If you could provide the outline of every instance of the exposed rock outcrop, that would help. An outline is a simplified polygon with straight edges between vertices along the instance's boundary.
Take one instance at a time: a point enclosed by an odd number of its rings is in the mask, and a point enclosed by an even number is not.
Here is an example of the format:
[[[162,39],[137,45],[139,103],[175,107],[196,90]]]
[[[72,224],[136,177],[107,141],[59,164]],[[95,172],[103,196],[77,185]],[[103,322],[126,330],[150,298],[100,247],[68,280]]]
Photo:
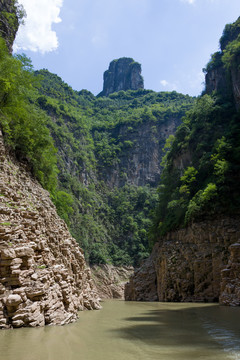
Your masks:
[[[220,45],[221,51],[214,54],[208,66],[205,78],[206,86],[206,93],[211,94],[213,91],[228,97],[233,97],[237,110],[240,110],[240,68],[239,70],[240,57],[239,52],[236,51],[236,44],[232,46],[234,43],[234,41],[239,41],[240,31],[240,17],[232,24],[228,24],[225,28],[222,36],[220,40]],[[229,58],[227,61],[223,59],[227,52],[228,54]]]
[[[153,252],[147,260],[144,263],[140,268],[136,269],[134,275],[130,278],[130,282],[126,283],[125,288],[124,296],[125,300],[140,301],[158,301],[157,290],[157,278],[155,269],[153,261],[154,254]]]
[[[225,305],[240,306],[240,242],[234,244],[229,247],[230,252],[230,256],[229,261],[226,268],[222,270],[221,275],[221,289],[220,302]]]
[[[161,163],[164,153],[163,148],[167,138],[171,135],[175,133],[177,128],[181,122],[181,114],[177,114],[174,116],[170,116],[169,119],[162,123],[146,122],[139,124],[137,128],[130,128],[126,125],[122,125],[112,130],[111,137],[116,138],[120,138],[125,147],[121,154],[119,154],[117,163],[112,166],[104,165],[105,168],[102,176],[109,187],[120,187],[127,183],[139,186],[143,186],[149,184],[156,187],[159,182],[162,170]]]
[[[77,311],[85,309],[100,309],[99,299],[91,277],[90,269],[86,265],[82,251],[70,234],[65,223],[59,218],[47,192],[32,178],[24,168],[8,156],[5,152],[2,135],[0,133],[0,328],[28,326],[41,326],[49,324],[65,324],[75,321],[78,316]]]
[[[0,0],[0,34],[5,40],[10,53],[11,51],[12,53],[12,47],[19,25],[19,19],[17,15],[19,15],[20,7],[20,6],[15,4],[17,3],[13,0]]]
[[[232,66],[231,71],[232,89],[235,102],[236,106],[239,111],[240,107],[240,70],[239,66],[240,62],[240,56],[237,56],[234,66]]]
[[[220,304],[235,305],[240,305],[240,274],[239,270],[240,264],[239,250],[240,228],[240,222],[239,217],[231,218],[226,217],[210,221],[210,220],[193,224],[186,229],[182,229],[174,232],[170,232],[164,237],[154,246],[151,257],[136,271],[134,275],[126,286],[125,293],[126,300],[190,301],[216,301],[220,300]],[[146,290],[150,288],[149,292]]]
[[[129,280],[130,276],[132,275],[134,270],[133,267],[128,266],[124,266],[118,267],[111,265],[94,265],[91,269],[93,279],[99,295],[103,299],[124,299],[124,293],[125,285]]]
[[[222,64],[207,72],[205,77],[206,89],[206,93],[211,94],[212,92],[225,93],[227,89],[230,90],[230,85],[228,81],[227,80],[227,73],[223,65],[224,64]]]
[[[122,90],[126,91],[127,90],[135,90],[144,88],[144,83],[143,78],[141,75],[141,65],[133,60],[132,58],[126,58],[124,57],[119,59],[113,60],[110,64],[108,70],[104,72],[104,80],[103,91],[98,96],[109,96],[109,94]]]

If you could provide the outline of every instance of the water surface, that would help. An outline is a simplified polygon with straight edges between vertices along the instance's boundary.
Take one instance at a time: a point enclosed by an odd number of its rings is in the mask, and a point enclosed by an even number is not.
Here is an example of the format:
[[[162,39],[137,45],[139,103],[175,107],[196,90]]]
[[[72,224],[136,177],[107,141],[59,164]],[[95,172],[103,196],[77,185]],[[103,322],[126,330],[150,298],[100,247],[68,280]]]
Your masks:
[[[240,360],[240,308],[223,307],[215,304],[196,304],[156,303],[113,301],[105,301],[101,311],[87,311],[79,313],[80,317],[78,322],[63,327],[55,326],[40,328],[28,328],[0,331],[0,360],[144,360],[191,360],[195,359],[216,360]]]

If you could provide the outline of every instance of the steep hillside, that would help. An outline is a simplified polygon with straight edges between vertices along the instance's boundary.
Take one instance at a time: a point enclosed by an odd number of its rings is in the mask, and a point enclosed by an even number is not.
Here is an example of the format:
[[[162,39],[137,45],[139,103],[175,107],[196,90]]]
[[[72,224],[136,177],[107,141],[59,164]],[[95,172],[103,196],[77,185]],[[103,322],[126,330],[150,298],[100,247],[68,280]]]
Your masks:
[[[64,222],[58,216],[47,191],[43,189],[37,181],[31,177],[25,167],[17,162],[6,153],[3,141],[2,134],[0,133],[0,275],[0,328],[28,326],[41,326],[49,324],[66,324],[76,320],[78,311],[85,309],[99,309],[98,296],[91,278],[91,273],[85,262],[83,252],[70,234]]]
[[[70,206],[74,210],[62,213],[69,225],[74,236],[84,249],[87,258],[91,264],[102,263],[112,263],[116,265],[135,265],[149,254],[147,232],[150,224],[149,213],[156,203],[156,186],[160,177],[164,143],[170,134],[174,134],[185,112],[192,106],[194,99],[175,92],[169,93],[156,93],[152,91],[140,89],[135,91],[130,90],[111,94],[107,97],[95,97],[89,92],[85,90],[78,92],[74,91],[57,76],[44,69],[36,73],[42,77],[42,84],[35,103],[49,116],[48,125],[58,151],[58,163],[59,173],[58,177],[60,189],[72,196],[73,201]]]
[[[216,83],[228,84],[230,86],[213,89],[212,93],[206,94],[200,97],[192,109],[183,119],[183,123],[178,129],[170,147],[165,156],[165,166],[159,191],[160,195],[158,208],[156,212],[155,223],[155,233],[163,234],[167,231],[187,224],[201,217],[219,214],[234,214],[240,210],[240,196],[238,184],[240,176],[240,163],[239,142],[240,138],[239,113],[236,109],[236,98],[231,90],[238,87],[230,76],[232,68],[238,67],[238,57],[233,56],[232,61],[224,66],[225,75],[221,74]],[[227,44],[221,56],[223,58],[227,56],[229,50],[236,39]],[[206,68],[212,73],[212,59]],[[232,25],[234,29],[239,20]],[[206,90],[210,91],[208,83]],[[238,37],[237,44],[240,42]],[[230,25],[225,28],[229,29]]]
[[[155,299],[167,301],[220,300],[223,304],[240,305],[239,276],[239,230],[240,196],[239,184],[240,174],[240,129],[239,125],[240,115],[238,109],[238,90],[240,85],[238,75],[233,76],[239,68],[239,43],[239,19],[233,24],[227,25],[220,40],[222,51],[214,55],[206,68],[206,93],[198,99],[196,103],[183,119],[183,123],[177,130],[175,138],[169,139],[166,147],[167,151],[164,160],[165,166],[163,171],[159,188],[159,198],[151,231],[152,243],[157,242],[153,249],[151,257],[135,275],[126,290],[126,298],[131,299],[147,299],[146,290],[152,281],[156,284],[153,294]],[[151,278],[145,274],[150,270],[152,274]]]
[[[210,61],[207,66],[205,70],[206,74],[206,91],[209,95],[214,91],[221,94],[224,98],[230,98],[233,96],[236,108],[239,109],[240,105],[240,73],[239,69],[240,55],[240,16],[235,23],[226,25],[222,36],[220,40],[220,51],[213,54]]]
[[[0,74],[2,86],[0,92],[1,115],[0,120],[2,131],[6,142],[19,160],[26,163],[31,172],[50,193],[59,215],[65,220],[73,235],[84,250],[87,261],[92,264],[136,265],[150,253],[147,234],[150,224],[149,213],[155,206],[157,197],[156,188],[161,172],[162,149],[168,136],[174,134],[184,114],[194,104],[194,98],[175,93],[156,93],[152,91],[140,89],[135,91],[131,90],[111,94],[107,97],[95,97],[85,89],[79,92],[73,90],[57,76],[45,70],[34,72],[30,60],[23,56],[11,57],[2,38],[0,42],[1,54],[0,59],[1,63]]]

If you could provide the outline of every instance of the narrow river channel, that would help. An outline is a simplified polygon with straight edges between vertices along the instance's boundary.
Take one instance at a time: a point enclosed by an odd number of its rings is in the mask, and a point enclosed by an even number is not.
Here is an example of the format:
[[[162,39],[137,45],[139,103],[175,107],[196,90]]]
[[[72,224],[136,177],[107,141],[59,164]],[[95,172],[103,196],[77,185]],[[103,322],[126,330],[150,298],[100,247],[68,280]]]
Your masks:
[[[216,304],[152,303],[141,302],[105,301],[101,311],[87,311],[80,313],[80,319],[76,323],[61,327],[56,326],[41,328],[25,328],[13,330],[0,330],[0,360],[144,360],[195,360],[199,359],[214,360],[226,360],[231,359],[240,360],[240,308],[223,307]]]

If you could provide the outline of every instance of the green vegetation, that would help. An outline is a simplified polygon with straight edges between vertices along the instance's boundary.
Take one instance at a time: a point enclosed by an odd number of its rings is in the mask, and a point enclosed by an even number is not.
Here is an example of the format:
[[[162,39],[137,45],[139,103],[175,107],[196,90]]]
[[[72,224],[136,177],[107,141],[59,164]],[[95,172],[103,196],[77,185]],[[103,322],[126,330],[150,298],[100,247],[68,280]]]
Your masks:
[[[235,103],[231,92],[227,93],[226,87],[223,92],[219,88],[219,93],[206,94],[199,98],[194,106],[185,116],[176,133],[175,138],[170,138],[165,147],[165,155],[163,159],[164,169],[161,184],[158,189],[159,197],[158,205],[155,211],[154,220],[151,231],[151,240],[152,244],[160,236],[171,230],[185,226],[192,221],[198,221],[207,216],[215,216],[219,214],[234,214],[240,211],[240,194],[238,185],[240,174],[240,137],[239,114],[236,110]],[[212,71],[215,67],[224,66],[227,80],[231,84],[231,69],[239,67],[240,31],[240,17],[233,25],[227,25],[220,41],[223,51],[214,54],[205,71]]]
[[[49,73],[46,69],[36,72],[37,77],[41,77],[43,85],[39,89],[39,95],[36,100],[39,106],[49,117],[48,125],[58,151],[58,181],[60,192],[54,199],[59,214],[69,225],[72,233],[85,251],[85,256],[90,263],[136,264],[149,254],[148,235],[148,230],[150,226],[149,214],[157,203],[156,188],[146,185],[138,187],[129,183],[126,162],[131,153],[138,143],[138,137],[139,127],[148,124],[151,131],[152,140],[158,142],[158,128],[172,118],[176,118],[179,123],[186,110],[192,106],[194,99],[175,92],[169,93],[157,93],[148,90],[122,91],[112,94],[108,98],[102,97],[95,98],[90,92],[83,90],[79,92],[74,91],[56,75]],[[117,168],[120,183],[118,187],[108,187],[112,169]],[[65,198],[61,199],[61,190]]]
[[[0,223],[1,226],[11,226],[11,223],[9,222],[2,222],[4,223]]]
[[[46,126],[47,122],[47,117],[45,113],[38,108],[34,102],[36,95],[37,79],[34,75],[28,60],[24,57],[19,58],[15,58],[9,55],[3,39],[0,38],[0,105],[1,109],[0,114],[0,124],[7,143],[10,145],[19,159],[28,161],[32,168],[33,172],[44,187],[52,191],[56,186],[56,178],[57,172],[55,150],[51,136]]]
[[[238,186],[240,171],[239,162],[240,138],[239,115],[236,111],[231,94],[206,94],[198,99],[173,92],[165,92],[157,93],[151,90],[123,91],[111,94],[107,97],[96,97],[87,90],[75,91],[58,77],[47,70],[33,71],[30,60],[23,56],[12,57],[8,53],[4,40],[0,39],[0,125],[7,143],[20,161],[25,161],[32,172],[46,189],[48,189],[60,215],[68,225],[72,234],[83,248],[88,262],[92,264],[111,263],[117,265],[138,265],[149,253],[148,233],[151,226],[151,244],[161,235],[170,230],[185,226],[190,222],[219,213],[234,213],[240,208],[240,196]],[[221,41],[222,49],[213,55],[206,69],[207,73],[218,67],[224,67],[230,81],[231,69],[238,64],[239,54],[239,18],[236,23],[226,28]],[[148,166],[149,157],[138,161],[135,156],[144,142],[143,137],[147,139],[146,153],[154,143],[162,156],[162,180],[157,190],[157,179],[135,179],[134,170],[136,166]],[[169,124],[180,125],[175,135],[168,131]],[[164,145],[167,135],[171,134]]]
[[[136,186],[129,179],[128,159],[138,144],[140,127],[148,125],[150,140],[154,142],[162,149],[163,141],[158,139],[159,129],[171,119],[179,123],[186,110],[190,109],[194,101],[191,97],[176,93],[157,93],[148,90],[128,91],[111,94],[108,98],[102,97],[97,98],[85,90],[78,92],[73,90],[57,76],[45,70],[34,72],[30,60],[23,55],[15,57],[9,55],[3,40],[1,40],[0,65],[0,102],[1,108],[0,125],[7,143],[19,160],[26,162],[32,172],[45,188],[49,190],[58,212],[68,225],[73,235],[84,249],[86,258],[91,263],[106,263],[136,265],[149,254],[148,231],[151,223],[149,215],[156,205],[157,197],[156,188],[147,184]],[[108,185],[113,171],[117,171],[119,180],[118,186]]]
[[[220,48],[221,50],[211,55],[211,59],[204,70],[204,72],[208,72],[212,70],[221,67],[225,67],[228,71],[230,68],[236,67],[239,59],[240,53],[240,17],[232,24],[227,24],[220,39]]]

